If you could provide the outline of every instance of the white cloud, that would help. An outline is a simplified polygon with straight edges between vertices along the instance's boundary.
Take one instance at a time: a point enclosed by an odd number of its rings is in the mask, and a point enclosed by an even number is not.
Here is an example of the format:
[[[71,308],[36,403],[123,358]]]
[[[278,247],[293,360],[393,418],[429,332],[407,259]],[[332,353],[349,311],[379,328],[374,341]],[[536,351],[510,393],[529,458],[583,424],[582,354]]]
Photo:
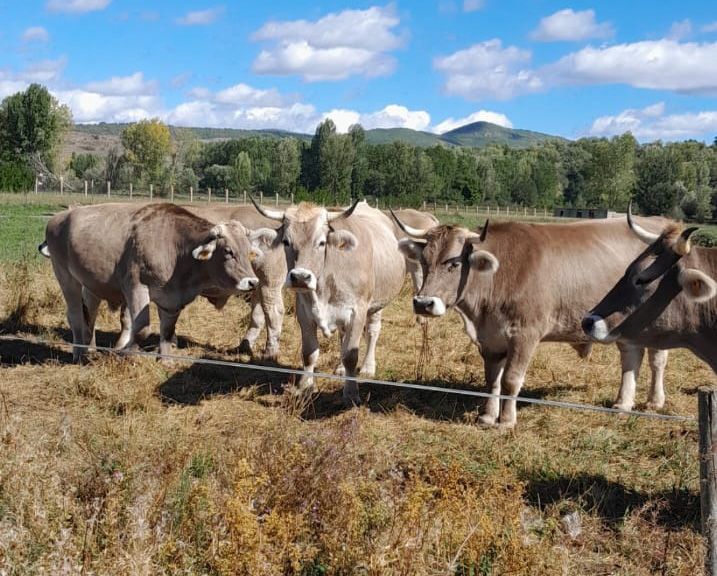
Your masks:
[[[184,26],[203,25],[207,25],[214,22],[224,13],[224,6],[219,6],[217,7],[201,11],[191,11],[176,20],[176,23]]]
[[[32,42],[48,42],[50,38],[49,34],[45,28],[38,26],[33,26],[35,27],[30,27],[25,30],[22,35],[22,40],[27,43]]]
[[[595,38],[607,38],[615,34],[611,23],[597,23],[594,10],[575,11],[571,9],[564,9],[541,19],[537,29],[530,34],[533,39],[546,42],[553,41],[577,41]]]
[[[82,89],[72,89],[68,90],[51,90],[61,103],[68,105],[72,112],[74,121],[80,123],[115,122],[132,122],[161,115],[162,107],[160,98],[155,95],[110,95],[99,92]]]
[[[685,20],[674,22],[671,26],[666,39],[678,41],[687,37],[691,35],[692,31],[692,25],[690,19],[683,19]]]
[[[67,63],[67,59],[63,57],[55,60],[45,60],[36,62],[29,65],[24,71],[19,74],[18,78],[30,82],[48,83],[59,79]]]
[[[464,0],[463,5],[463,12],[471,12],[479,10],[483,7],[485,1],[481,0]]]
[[[280,106],[287,100],[275,89],[271,89],[265,90],[254,88],[244,83],[240,83],[217,92],[215,98],[217,102],[227,104],[257,106],[270,106],[275,107]]]
[[[539,91],[543,86],[542,80],[528,65],[531,58],[531,52],[512,46],[503,48],[500,39],[492,39],[469,47],[444,57],[434,58],[434,67],[446,75],[444,89],[447,94],[461,96],[470,100],[493,98],[498,99],[508,99],[518,94]]]
[[[46,4],[46,8],[52,12],[75,13],[82,13],[103,10],[110,4],[111,0],[49,0]]]
[[[409,128],[415,130],[426,130],[430,124],[430,114],[422,110],[409,110],[406,106],[391,104],[378,111],[367,113],[360,113],[354,110],[340,109],[334,109],[322,114],[321,119],[331,118],[335,125],[338,132],[346,133],[352,124],[360,123],[365,129],[382,128]]]
[[[546,82],[561,84],[624,84],[639,88],[665,90],[689,93],[717,93],[717,43],[680,43],[673,40],[662,39],[596,48],[589,46],[562,58],[557,62],[543,70],[541,74]]]
[[[158,83],[155,81],[146,81],[142,72],[137,72],[129,76],[121,77],[113,77],[109,79],[97,82],[88,83],[85,88],[90,92],[101,93],[107,95],[117,96],[136,95],[150,95],[155,94],[158,90]]]
[[[274,45],[261,51],[253,63],[253,71],[260,74],[285,75],[299,75],[309,82],[316,81],[339,80],[353,75],[376,76],[388,74],[395,68],[395,59],[386,53],[400,47],[404,41],[393,30],[400,22],[392,5],[385,7],[372,7],[365,10],[346,10],[336,13],[331,13],[316,21],[269,21],[252,35],[253,41],[271,41]]]
[[[628,131],[640,140],[645,141],[660,139],[665,140],[678,140],[688,138],[698,138],[711,137],[717,130],[717,110],[665,115],[665,106],[663,102],[658,103],[641,109],[627,109],[616,115],[609,115],[596,118],[593,122],[588,133],[593,136],[610,136],[622,134]]]
[[[484,110],[480,110],[465,117],[456,119],[450,117],[430,129],[437,134],[441,134],[468,124],[481,121],[488,122],[511,129],[514,126],[505,114]]]
[[[701,27],[701,31],[706,33],[713,32],[717,32],[717,21],[716,21],[709,23]]]

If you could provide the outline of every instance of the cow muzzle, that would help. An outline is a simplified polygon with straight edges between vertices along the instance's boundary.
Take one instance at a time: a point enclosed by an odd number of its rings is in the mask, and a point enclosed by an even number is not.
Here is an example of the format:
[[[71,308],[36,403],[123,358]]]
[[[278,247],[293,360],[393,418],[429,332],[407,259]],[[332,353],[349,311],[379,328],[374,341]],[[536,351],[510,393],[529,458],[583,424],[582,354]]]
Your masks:
[[[610,330],[605,320],[600,316],[591,314],[585,316],[581,322],[581,326],[585,334],[594,340],[602,342],[609,342],[616,339],[615,337],[611,335]]]
[[[413,298],[413,305],[414,313],[425,316],[441,316],[445,314],[446,310],[445,304],[441,298],[435,297],[417,296]]]
[[[254,290],[258,286],[259,282],[258,278],[254,277],[243,277],[237,285],[237,289],[241,292],[248,292]]]
[[[317,284],[316,276],[311,271],[301,268],[294,268],[288,273],[286,285],[290,288],[301,290],[316,290]]]

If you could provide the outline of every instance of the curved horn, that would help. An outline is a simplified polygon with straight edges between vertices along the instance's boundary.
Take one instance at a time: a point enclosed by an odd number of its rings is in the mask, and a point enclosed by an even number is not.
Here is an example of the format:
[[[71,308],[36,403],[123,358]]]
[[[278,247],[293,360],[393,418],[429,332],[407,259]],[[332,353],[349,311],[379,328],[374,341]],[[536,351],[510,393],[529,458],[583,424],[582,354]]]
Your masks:
[[[401,221],[392,209],[393,208],[389,208],[390,213],[401,230],[409,236],[420,239],[425,238],[428,232],[428,229],[419,229],[411,227]]]
[[[659,234],[653,233],[646,230],[634,222],[632,215],[632,199],[628,205],[627,218],[628,225],[633,232],[640,240],[649,245],[656,241],[659,237]]]
[[[216,225],[211,229],[210,234],[213,238],[225,238],[227,234],[226,224],[221,223]]]
[[[679,237],[675,242],[673,246],[673,251],[680,256],[685,256],[690,253],[691,249],[690,237],[694,232],[698,230],[698,227],[691,227],[686,229],[681,233]]]
[[[259,213],[266,217],[266,218],[279,221],[283,221],[285,213],[284,211],[272,210],[261,207],[255,200],[250,193],[249,197],[252,203]]]
[[[487,235],[489,224],[489,219],[486,219],[486,221],[481,231],[480,236],[480,242],[484,242]]]
[[[342,212],[337,214],[327,213],[327,221],[330,222],[339,219],[344,219],[350,217],[358,205],[362,201],[358,198],[350,207]]]

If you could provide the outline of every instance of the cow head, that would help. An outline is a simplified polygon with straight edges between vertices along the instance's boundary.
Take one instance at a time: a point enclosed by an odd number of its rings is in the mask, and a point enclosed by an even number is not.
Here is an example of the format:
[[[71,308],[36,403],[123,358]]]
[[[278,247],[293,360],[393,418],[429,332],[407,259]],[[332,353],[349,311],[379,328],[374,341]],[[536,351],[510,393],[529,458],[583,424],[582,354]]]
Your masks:
[[[347,230],[335,229],[331,223],[350,217],[360,201],[357,201],[349,208],[341,212],[332,213],[323,208],[303,202],[297,206],[293,206],[284,211],[268,210],[261,207],[252,199],[255,207],[263,216],[282,222],[282,226],[276,231],[265,229],[257,231],[256,242],[261,239],[265,242],[278,240],[283,244],[287,260],[288,273],[286,283],[287,287],[300,291],[316,290],[319,278],[322,274],[328,250],[352,251],[358,247],[358,240],[354,234]]]
[[[200,261],[205,268],[205,273],[217,287],[231,291],[246,292],[254,289],[259,283],[251,266],[250,253],[249,233],[239,221],[229,221],[215,226],[210,229],[206,239],[199,245],[192,250],[192,255],[195,260]]]
[[[409,236],[399,241],[399,248],[406,258],[420,262],[422,266],[424,275],[423,285],[413,300],[414,313],[426,316],[442,316],[448,309],[461,301],[466,284],[471,274],[476,274],[483,280],[490,280],[500,264],[493,254],[481,248],[486,236],[488,228],[488,222],[479,235],[464,228],[442,225],[426,230],[415,229],[402,223],[395,214],[391,212],[398,225]]]
[[[698,229],[693,227],[683,230],[675,225],[670,225],[659,235],[648,232],[633,221],[630,208],[628,208],[628,226],[649,247],[630,264],[624,275],[606,296],[583,318],[582,327],[585,333],[593,339],[604,342],[614,341],[621,337],[629,339],[639,333],[657,319],[677,295],[682,292],[687,299],[697,303],[706,301],[717,295],[717,282],[702,272],[685,266],[683,258],[691,253],[690,235]]]

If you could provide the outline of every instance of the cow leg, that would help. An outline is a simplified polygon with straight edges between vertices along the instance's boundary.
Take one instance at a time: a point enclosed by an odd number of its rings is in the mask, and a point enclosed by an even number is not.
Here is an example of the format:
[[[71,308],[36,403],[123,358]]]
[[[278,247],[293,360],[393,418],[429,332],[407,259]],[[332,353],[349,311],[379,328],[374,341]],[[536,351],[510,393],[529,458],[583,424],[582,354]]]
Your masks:
[[[636,386],[637,381],[644,354],[644,348],[623,342],[618,342],[617,345],[621,356],[622,380],[617,399],[613,405],[613,408],[627,411],[631,411],[634,406]]]
[[[121,321],[121,332],[114,348],[118,350],[127,346],[131,338],[132,318],[128,307],[125,302],[121,306],[121,311],[120,315]]]
[[[149,291],[147,287],[143,285],[138,285],[133,287],[126,299],[131,319],[132,327],[129,340],[123,349],[128,349],[136,346],[137,338],[148,330],[150,322],[150,317],[149,308],[150,302]]]
[[[285,312],[281,285],[272,287],[263,286],[259,289],[261,305],[267,328],[266,335],[266,344],[262,359],[274,362],[278,361],[280,346],[280,340],[283,324],[283,320]]]
[[[250,324],[239,346],[238,352],[245,354],[253,354],[253,348],[259,334],[265,323],[265,316],[261,306],[259,291],[255,291],[251,299],[251,305]]]
[[[382,309],[368,315],[365,332],[366,332],[367,348],[366,355],[363,362],[360,374],[370,377],[374,377],[376,370],[376,364],[375,355],[377,342],[381,331],[382,313]]]
[[[176,325],[179,315],[179,311],[175,312],[171,312],[158,307],[160,326],[159,355],[164,356],[171,354],[172,350],[172,345],[175,339],[175,333]]]
[[[648,349],[648,359],[651,370],[651,384],[647,404],[647,408],[651,410],[661,409],[664,405],[665,400],[664,383],[664,375],[669,353],[665,350]]]
[[[95,326],[99,307],[101,300],[83,286],[82,293],[84,308],[86,333],[84,339],[88,342],[89,346],[94,347],[96,346],[95,335]]]
[[[343,326],[337,326],[337,332],[339,336],[339,340],[341,349],[339,362],[338,366],[334,369],[334,374],[341,376],[345,376],[346,372],[345,367],[343,363],[343,352],[346,346],[347,332]]]
[[[502,379],[502,388],[505,394],[514,397],[518,395],[524,383],[525,375],[534,351],[540,339],[535,339],[523,339],[513,343],[508,353],[504,373]],[[499,427],[509,429],[514,427],[517,419],[516,406],[516,400],[510,399],[508,400],[503,400],[501,409],[500,422]]]
[[[90,343],[85,340],[87,334],[87,330],[85,326],[85,317],[83,307],[82,291],[83,287],[66,269],[54,265],[53,261],[53,268],[65,300],[67,307],[67,320],[72,332],[73,344],[73,362],[80,362],[86,353],[86,349],[80,346]]]
[[[498,396],[501,392],[501,381],[504,370],[506,359],[506,355],[492,353],[486,350],[482,350],[482,355],[484,362],[484,367],[486,384],[490,393]],[[486,402],[483,413],[479,417],[479,423],[486,425],[494,425],[498,419],[500,408],[500,400],[496,397],[489,397]]]
[[[302,341],[302,352],[303,370],[309,372],[313,373],[319,357],[319,343],[317,333],[317,326],[312,317],[310,311],[310,304],[306,303],[298,297],[296,299],[296,312],[301,331]],[[311,390],[314,385],[314,380],[312,375],[303,375],[300,380],[299,387],[302,390]]]
[[[356,380],[360,343],[366,321],[367,310],[357,310],[354,315],[346,334],[342,348],[342,362],[346,371],[346,376],[352,379],[344,381],[343,394],[343,400],[346,405],[358,405],[360,402],[358,384]]]

